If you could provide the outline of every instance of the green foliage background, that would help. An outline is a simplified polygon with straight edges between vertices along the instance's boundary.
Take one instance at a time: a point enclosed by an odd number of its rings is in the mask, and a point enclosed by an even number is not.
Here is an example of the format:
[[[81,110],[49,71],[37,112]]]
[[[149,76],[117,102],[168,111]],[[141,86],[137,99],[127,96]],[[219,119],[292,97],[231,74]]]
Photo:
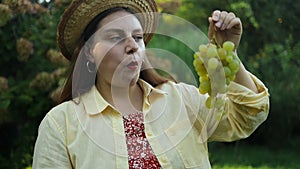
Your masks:
[[[57,94],[63,82],[68,64],[60,55],[56,44],[56,37],[57,23],[62,12],[69,0],[57,0],[39,4],[35,1],[17,0],[1,0],[0,5],[0,108],[0,168],[20,169],[31,165],[34,142],[36,138],[38,126],[44,116],[56,103]],[[179,8],[171,11],[175,14],[193,23],[206,33],[208,25],[207,18],[214,9],[233,11],[243,22],[244,32],[238,53],[245,66],[262,80],[269,89],[271,96],[271,104],[270,115],[266,122],[249,138],[244,141],[272,147],[288,147],[299,148],[299,141],[295,142],[299,137],[300,129],[299,125],[300,119],[300,100],[298,96],[300,92],[300,71],[299,67],[300,61],[299,25],[300,1],[288,0],[279,0],[274,3],[269,0],[258,0],[254,1],[246,0],[226,0],[222,1],[216,0],[205,1],[193,0],[182,0]],[[182,60],[192,67],[193,51],[174,39],[156,36],[149,46],[153,47],[158,46],[181,56]],[[162,12],[170,11],[165,8],[161,7]]]

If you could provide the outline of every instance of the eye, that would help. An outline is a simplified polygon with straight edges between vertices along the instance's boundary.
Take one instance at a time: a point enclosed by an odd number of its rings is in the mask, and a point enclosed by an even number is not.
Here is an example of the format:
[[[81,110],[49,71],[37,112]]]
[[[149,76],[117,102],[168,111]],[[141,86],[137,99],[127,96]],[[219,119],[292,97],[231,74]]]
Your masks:
[[[139,42],[143,40],[143,35],[136,35],[133,37],[136,42]]]
[[[122,40],[123,38],[121,36],[115,35],[116,36],[111,36],[110,39],[112,42],[118,42]]]

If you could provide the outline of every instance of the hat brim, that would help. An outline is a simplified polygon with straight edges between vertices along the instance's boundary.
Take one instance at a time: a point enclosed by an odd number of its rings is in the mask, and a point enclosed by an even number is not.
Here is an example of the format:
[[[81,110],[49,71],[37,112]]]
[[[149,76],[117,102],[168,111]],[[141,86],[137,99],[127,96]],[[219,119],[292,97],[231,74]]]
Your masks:
[[[58,25],[58,45],[62,53],[68,60],[72,60],[73,53],[81,38],[82,34],[89,23],[99,14],[109,9],[119,7],[129,8],[131,10],[141,15],[142,23],[143,28],[145,33],[144,40],[146,45],[151,39],[156,28],[157,24],[157,19],[155,15],[157,11],[157,7],[154,0],[111,0],[107,1],[99,0],[74,0],[68,8],[64,12]]]

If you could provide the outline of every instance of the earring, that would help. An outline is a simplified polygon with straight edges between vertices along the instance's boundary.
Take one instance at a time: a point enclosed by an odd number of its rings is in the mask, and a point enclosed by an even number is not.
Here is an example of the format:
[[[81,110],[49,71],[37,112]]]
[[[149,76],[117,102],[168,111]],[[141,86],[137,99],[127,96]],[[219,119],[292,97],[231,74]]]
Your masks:
[[[142,71],[144,67],[144,60],[143,58],[141,65],[141,70],[139,71]]]
[[[96,66],[93,62],[92,65],[93,65],[91,69],[90,63],[92,62],[88,61],[87,62],[86,64],[88,72],[91,73],[95,73],[96,71]]]

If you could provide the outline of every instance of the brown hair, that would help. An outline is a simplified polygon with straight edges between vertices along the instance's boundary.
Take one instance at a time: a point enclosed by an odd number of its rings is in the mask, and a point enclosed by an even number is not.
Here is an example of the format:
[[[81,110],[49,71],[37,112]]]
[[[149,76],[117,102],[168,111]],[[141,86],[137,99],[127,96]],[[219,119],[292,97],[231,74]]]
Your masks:
[[[59,102],[60,103],[71,100],[76,97],[88,91],[95,84],[96,80],[96,75],[97,71],[92,73],[88,71],[86,63],[89,61],[85,56],[81,57],[82,52],[81,50],[85,43],[97,30],[97,26],[100,21],[107,16],[112,13],[119,11],[126,11],[130,13],[134,14],[134,12],[127,8],[112,8],[101,13],[94,18],[89,24],[82,35],[79,43],[74,51],[71,62],[70,72],[60,97]],[[140,73],[140,78],[152,85],[154,87],[166,82],[171,79],[169,79],[157,73],[155,69],[151,67],[150,62],[146,59],[143,66],[147,69],[143,69]]]

